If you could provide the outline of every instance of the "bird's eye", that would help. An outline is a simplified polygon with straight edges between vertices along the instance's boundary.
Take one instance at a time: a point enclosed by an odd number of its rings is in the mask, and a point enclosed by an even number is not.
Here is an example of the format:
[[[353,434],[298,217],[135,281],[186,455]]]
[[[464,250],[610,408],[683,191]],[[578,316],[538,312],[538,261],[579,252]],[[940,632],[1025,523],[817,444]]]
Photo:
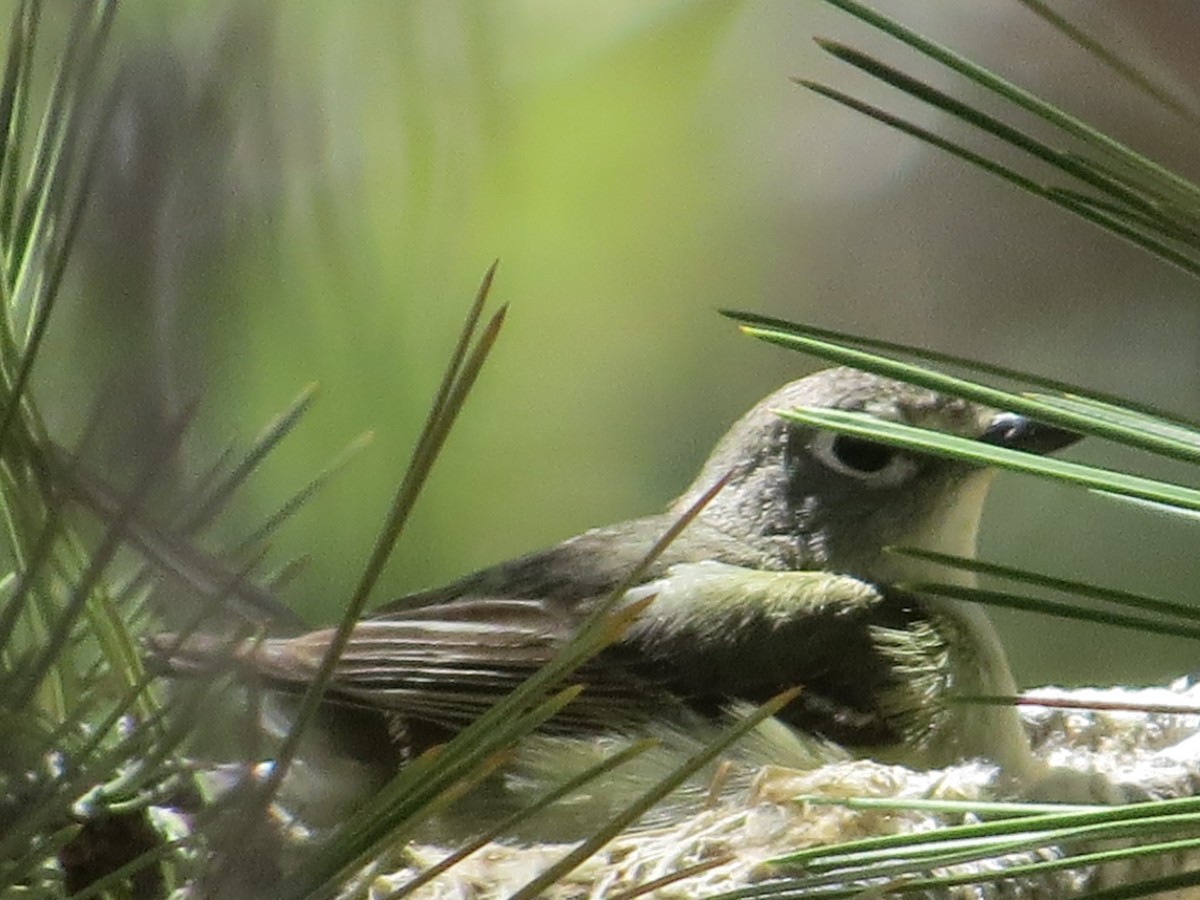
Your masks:
[[[883,470],[895,456],[894,448],[869,441],[844,435],[836,435],[833,440],[831,447],[833,453],[842,464],[861,473],[872,474]]]
[[[816,436],[811,445],[812,454],[828,468],[840,474],[855,478],[873,486],[887,486],[899,484],[912,475],[916,468],[916,464],[911,457],[895,448],[852,436],[823,432]]]

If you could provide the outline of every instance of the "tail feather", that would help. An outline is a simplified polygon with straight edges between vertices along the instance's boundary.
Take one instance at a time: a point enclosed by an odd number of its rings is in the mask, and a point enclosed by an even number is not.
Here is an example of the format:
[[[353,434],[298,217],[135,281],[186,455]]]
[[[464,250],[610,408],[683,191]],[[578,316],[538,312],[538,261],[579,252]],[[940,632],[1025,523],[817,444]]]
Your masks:
[[[146,637],[144,658],[148,670],[158,675],[177,677],[189,677],[213,674],[246,662],[247,648],[254,643],[243,640],[233,640],[210,634],[195,634],[182,639],[174,633],[162,633]]]

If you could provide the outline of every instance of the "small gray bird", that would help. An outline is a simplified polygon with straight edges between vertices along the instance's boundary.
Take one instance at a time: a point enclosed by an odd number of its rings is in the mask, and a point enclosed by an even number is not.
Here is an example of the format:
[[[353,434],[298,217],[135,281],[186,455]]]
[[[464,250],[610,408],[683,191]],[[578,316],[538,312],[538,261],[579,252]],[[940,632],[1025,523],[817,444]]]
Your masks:
[[[1048,453],[1073,443],[1078,435],[900,382],[846,368],[833,368],[789,384],[756,405],[721,439],[690,488],[664,513],[586,532],[556,545],[379,608],[358,624],[328,686],[328,701],[386,714],[415,751],[455,733],[552,658],[597,602],[609,595],[677,518],[720,478],[729,480],[625,598],[650,601],[625,634],[573,675],[586,690],[548,725],[561,733],[631,732],[651,722],[710,720],[796,685],[803,689],[777,719],[802,734],[883,759],[929,768],[972,757],[987,757],[1018,780],[1038,769],[1012,707],[956,704],[953,695],[1012,694],[1016,689],[1001,644],[978,606],[900,591],[888,585],[916,579],[965,580],[971,576],[884,552],[886,547],[907,545],[971,557],[991,470],[794,424],[776,410],[803,407],[849,410],[1035,453]],[[301,692],[313,678],[334,631],[325,629],[294,637],[246,642],[233,655],[269,685],[285,692]],[[175,673],[203,670],[231,652],[216,639],[200,636],[177,648],[167,636],[154,642]]]

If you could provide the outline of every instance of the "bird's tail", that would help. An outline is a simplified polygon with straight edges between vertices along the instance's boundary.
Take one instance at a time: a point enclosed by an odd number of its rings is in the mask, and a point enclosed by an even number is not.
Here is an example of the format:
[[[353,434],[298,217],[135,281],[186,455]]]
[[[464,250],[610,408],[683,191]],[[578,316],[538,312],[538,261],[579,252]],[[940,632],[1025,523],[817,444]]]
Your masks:
[[[154,674],[175,677],[194,677],[214,674],[234,668],[240,668],[246,666],[248,655],[257,642],[236,639],[210,634],[196,634],[184,637],[173,633],[162,633],[146,637],[144,659],[147,669]]]

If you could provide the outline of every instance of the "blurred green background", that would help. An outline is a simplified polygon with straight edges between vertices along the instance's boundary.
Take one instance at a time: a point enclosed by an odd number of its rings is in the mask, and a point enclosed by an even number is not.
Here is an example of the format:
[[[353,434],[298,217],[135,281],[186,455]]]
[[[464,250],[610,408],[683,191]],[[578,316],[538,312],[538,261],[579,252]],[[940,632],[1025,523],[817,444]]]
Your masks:
[[[1200,413],[1197,284],[1110,236],[793,85],[793,75],[826,81],[957,136],[958,127],[908,105],[823,55],[810,38],[831,36],[927,72],[856,22],[817,2],[542,1],[309,3],[125,2],[106,71],[116,102],[95,199],[39,374],[38,395],[56,435],[74,441],[101,397],[108,465],[118,473],[189,396],[203,395],[201,418],[189,441],[187,469],[198,471],[234,435],[246,441],[308,382],[321,384],[317,406],[232,505],[210,547],[243,534],[366,429],[373,444],[275,540],[273,560],[312,556],[285,598],[313,622],[335,618],[365,561],[477,282],[494,256],[502,260],[493,300],[513,305],[506,327],[392,562],[377,601],[561,539],[588,527],[661,509],[683,487],[729,422],[764,394],[821,364],[741,337],[715,310],[729,306],[974,356],[1154,402],[1188,415]],[[1079,492],[1002,474],[989,501],[982,557],[1186,600],[1192,597],[1194,536],[1188,524]],[[1015,3],[958,4],[907,0],[878,6],[1195,178],[1195,130],[1159,110]],[[1015,614],[998,615],[1022,683],[1160,681],[1194,668],[1189,645]],[[1192,97],[1200,10],[1192,2],[1069,2],[1055,7]],[[1106,447],[1082,445],[1071,456],[1173,477],[1181,474]],[[45,37],[62,34],[69,4],[51,5]],[[935,83],[971,100],[971,89],[934,72]]]

